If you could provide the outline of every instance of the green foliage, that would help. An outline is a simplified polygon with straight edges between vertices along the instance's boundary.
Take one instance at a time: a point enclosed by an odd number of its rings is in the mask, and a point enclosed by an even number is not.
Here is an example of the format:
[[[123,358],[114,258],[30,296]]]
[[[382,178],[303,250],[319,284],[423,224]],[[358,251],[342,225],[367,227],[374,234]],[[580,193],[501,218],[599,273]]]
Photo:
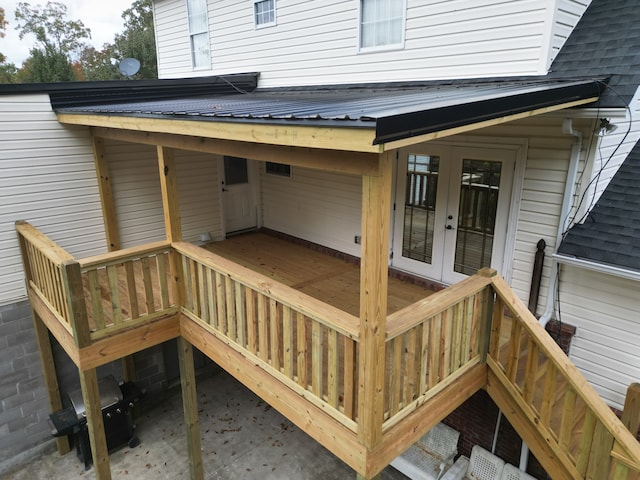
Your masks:
[[[31,50],[31,55],[23,64],[17,75],[18,83],[35,83],[58,82],[73,81],[77,79],[76,73],[72,65],[65,54],[50,48],[46,50],[34,49]]]
[[[43,7],[37,4],[34,8],[28,2],[18,2],[15,14],[18,23],[17,28],[21,39],[28,34],[34,34],[41,47],[37,49],[42,53],[56,52],[63,54],[70,60],[79,56],[86,44],[83,39],[91,39],[90,29],[86,28],[80,20],[67,20],[67,7],[63,3],[50,1]]]
[[[7,22],[5,19],[5,13],[4,9],[0,6],[0,38],[3,38],[5,35],[5,33]],[[4,62],[6,61],[6,56],[4,55],[0,52],[0,65],[5,63]]]
[[[115,35],[113,50],[115,57],[118,62],[125,58],[135,58],[139,60],[141,64],[140,70],[136,78],[150,79],[157,78],[157,64],[154,27],[153,22],[152,0],[136,0],[131,7],[123,12],[122,17],[125,21],[125,29],[122,34]]]

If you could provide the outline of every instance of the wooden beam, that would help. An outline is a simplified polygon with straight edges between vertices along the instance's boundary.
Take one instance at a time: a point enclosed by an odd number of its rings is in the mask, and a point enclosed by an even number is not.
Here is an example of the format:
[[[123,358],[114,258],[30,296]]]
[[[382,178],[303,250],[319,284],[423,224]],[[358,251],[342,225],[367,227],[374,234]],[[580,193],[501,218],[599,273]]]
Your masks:
[[[198,410],[195,373],[193,358],[193,347],[188,341],[179,336],[177,343],[183,405],[184,421],[186,430],[188,455],[189,459],[189,470],[191,480],[204,480],[204,475],[202,459],[200,431],[198,417]]]
[[[77,367],[82,370],[89,370],[159,344],[171,339],[176,338],[180,335],[179,313],[153,321],[143,323],[114,335],[95,341],[90,345],[77,351]]]
[[[598,96],[586,99],[579,100],[537,109],[484,121],[465,125],[458,127],[416,136],[394,141],[387,142],[382,145],[385,151],[396,149],[408,146],[461,134],[480,129],[511,122],[522,119],[534,116],[553,112],[592,103],[598,100]]]
[[[173,149],[162,146],[157,146],[160,181],[166,233],[167,242],[181,241],[182,237],[177,180],[177,172],[175,166],[175,157]]]
[[[177,149],[240,157],[255,160],[282,163],[313,169],[355,175],[376,175],[378,154],[374,153],[356,152],[311,148],[307,146],[288,146],[261,144],[254,141],[243,142],[221,139],[212,139],[186,135],[125,130],[97,127],[92,129],[93,135],[108,139],[148,145],[162,145]]]
[[[57,114],[58,122],[65,124],[115,128],[120,129],[184,135],[194,135],[199,137],[288,146],[302,146],[322,149],[356,151],[375,153],[381,152],[381,147],[372,144],[375,137],[375,124],[370,128],[354,128],[319,126],[306,126],[281,123],[264,124],[206,120],[184,120],[90,114],[63,114]]]
[[[104,141],[102,138],[92,136],[92,144],[94,155],[94,161],[98,183],[99,190],[108,251],[120,250],[120,236],[118,226],[114,200],[111,185],[111,178],[107,159],[105,154]]]
[[[477,364],[464,374],[421,405],[412,413],[390,428],[385,430],[382,442],[368,455],[367,472],[380,472],[395,458],[406,450],[408,446],[414,443],[439,422],[455,410],[475,393],[486,386],[487,378],[487,367],[483,364]]]
[[[361,230],[362,234],[360,292],[360,317],[358,420],[358,438],[369,449],[374,447],[382,440],[382,426],[384,413],[385,353],[389,246],[389,235],[392,185],[392,162],[395,154],[388,152],[379,156],[379,175],[374,177],[367,176],[363,177],[363,185]]]
[[[541,464],[550,477],[556,480],[574,480],[583,478],[567,456],[559,449],[555,447],[556,443],[552,439],[554,435],[545,435],[541,426],[530,420],[527,414],[511,392],[507,391],[490,368],[488,374],[487,391],[493,400]]]
[[[88,430],[94,469],[98,480],[111,480],[110,464],[106,439],[96,370],[93,369],[79,372],[83,400],[86,413]]]
[[[353,432],[333,418],[320,408],[301,397],[299,393],[289,388],[277,380],[249,358],[229,347],[220,339],[193,320],[183,315],[181,323],[181,333],[184,338],[287,418],[356,471],[365,474],[366,450]]]

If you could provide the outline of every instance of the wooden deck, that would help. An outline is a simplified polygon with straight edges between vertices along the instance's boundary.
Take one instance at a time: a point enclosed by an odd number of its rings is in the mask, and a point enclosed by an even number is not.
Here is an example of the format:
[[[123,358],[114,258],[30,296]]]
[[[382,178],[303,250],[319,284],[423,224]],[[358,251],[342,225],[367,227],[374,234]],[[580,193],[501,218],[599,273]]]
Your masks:
[[[191,345],[195,346],[361,474],[370,478],[479,389],[484,387],[553,479],[585,479],[636,480],[640,471],[640,446],[497,273],[486,270],[438,293],[389,278],[388,306],[382,348],[377,355],[370,356],[360,327],[368,318],[358,314],[360,269],[355,265],[263,233],[238,236],[209,246],[207,250],[182,242],[162,242],[77,260],[31,226],[21,222],[18,226],[29,290],[53,411],[61,406],[48,338],[51,331],[78,367],[90,423],[95,422],[90,432],[96,467],[107,479],[108,461],[98,398],[96,367],[174,338],[178,339],[187,439],[194,466],[200,454]],[[368,411],[365,385],[373,362],[381,364],[380,410]],[[368,427],[379,439],[369,441],[363,416],[375,422]]]
[[[204,246],[207,250],[229,259],[241,265],[355,316],[359,315],[360,269],[355,264],[283,239],[267,233],[253,232],[230,237],[222,242],[211,243]],[[390,277],[387,314],[391,314],[433,294],[432,290]]]

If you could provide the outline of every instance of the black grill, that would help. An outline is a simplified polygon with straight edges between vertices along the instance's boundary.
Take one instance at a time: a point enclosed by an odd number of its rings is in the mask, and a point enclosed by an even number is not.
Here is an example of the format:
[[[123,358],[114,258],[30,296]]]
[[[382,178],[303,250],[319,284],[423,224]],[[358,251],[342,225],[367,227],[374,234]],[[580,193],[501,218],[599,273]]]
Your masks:
[[[107,376],[99,381],[99,387],[103,420],[107,447],[110,452],[127,444],[131,449],[139,444],[138,438],[134,436],[134,429],[131,417],[131,410],[141,399],[144,392],[133,383],[128,381],[119,386],[113,376]],[[78,457],[85,465],[86,470],[90,467],[92,461],[86,414],[86,410],[80,389],[69,394],[71,406],[53,413],[49,416],[52,427],[52,435],[56,437],[68,435],[72,436],[76,447]]]

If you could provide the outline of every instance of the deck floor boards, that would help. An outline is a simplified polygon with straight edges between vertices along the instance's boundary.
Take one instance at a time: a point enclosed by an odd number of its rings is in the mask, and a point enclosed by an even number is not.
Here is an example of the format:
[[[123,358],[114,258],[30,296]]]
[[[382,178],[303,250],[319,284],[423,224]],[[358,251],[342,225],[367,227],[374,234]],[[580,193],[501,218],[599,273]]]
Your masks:
[[[354,315],[359,316],[360,267],[354,264],[263,232],[254,232],[231,237],[223,241],[206,245],[206,249],[291,287],[301,291],[315,298]],[[432,294],[432,290],[391,277],[389,281],[388,305],[387,312],[390,314]]]

